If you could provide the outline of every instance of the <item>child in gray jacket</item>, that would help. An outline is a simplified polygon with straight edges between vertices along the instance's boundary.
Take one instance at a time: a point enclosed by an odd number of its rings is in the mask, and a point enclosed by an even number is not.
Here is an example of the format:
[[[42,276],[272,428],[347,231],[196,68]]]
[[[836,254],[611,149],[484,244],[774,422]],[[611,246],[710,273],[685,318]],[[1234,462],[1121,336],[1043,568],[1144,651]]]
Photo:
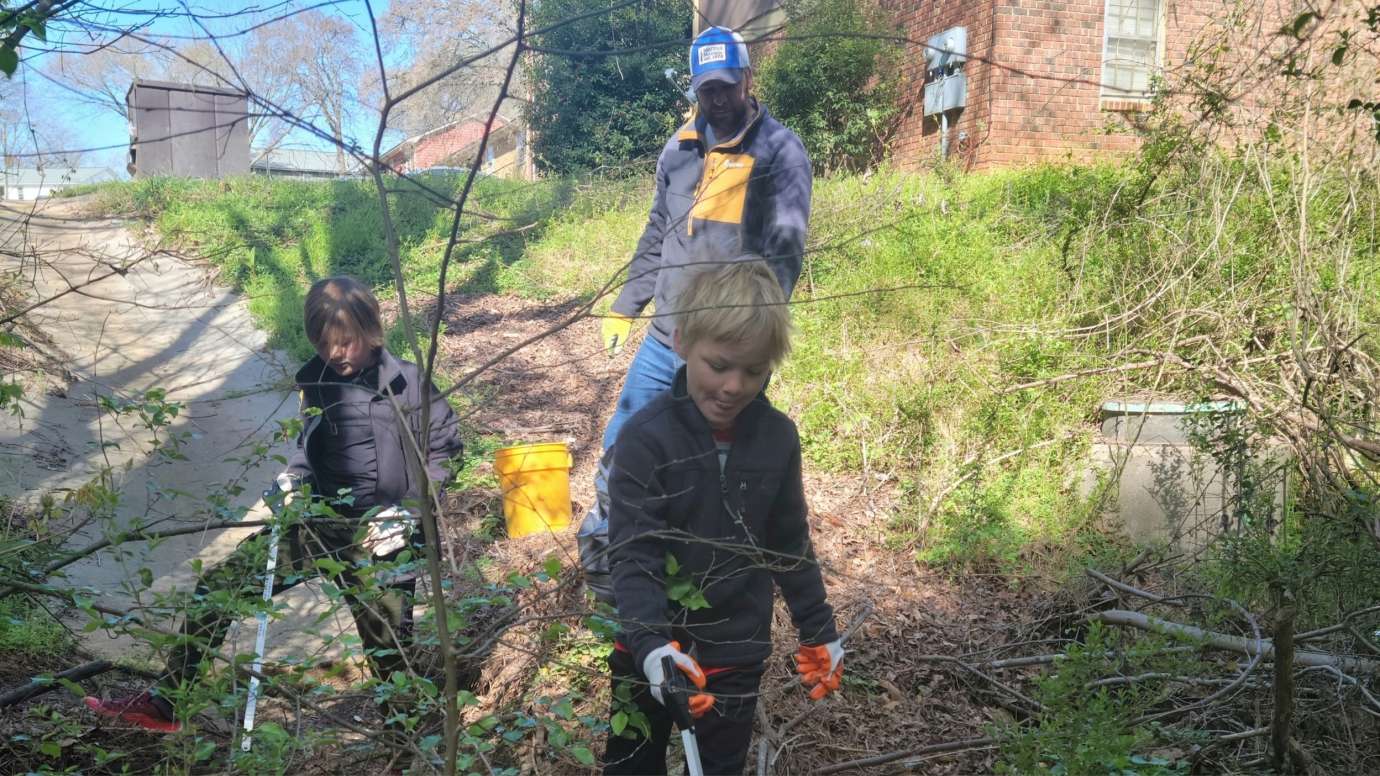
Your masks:
[[[384,509],[427,497],[430,492],[406,464],[406,447],[421,438],[422,371],[413,363],[398,359],[386,350],[378,302],[368,287],[348,276],[320,279],[309,289],[304,306],[306,335],[318,354],[297,372],[303,428],[288,466],[275,482],[288,500],[300,492],[327,497],[338,519],[315,518],[288,526],[279,536],[274,595],[330,567],[339,568],[330,578],[345,594],[374,674],[385,680],[395,671],[406,671],[405,647],[410,646],[415,576],[398,574],[385,585],[368,584],[358,571],[377,562],[392,562],[406,547],[400,543],[372,542],[368,517]],[[85,703],[96,712],[157,732],[175,732],[181,728],[170,697],[197,678],[209,651],[218,648],[234,618],[211,595],[229,592],[239,598],[261,597],[266,553],[273,533],[267,528],[245,539],[230,556],[200,577],[181,635],[170,654],[162,681],[152,691],[105,700],[89,696]],[[449,476],[444,463],[461,453],[457,417],[433,384],[430,388],[429,445],[426,451],[427,477],[437,490]],[[400,423],[391,405],[394,400],[402,407],[407,423]]]

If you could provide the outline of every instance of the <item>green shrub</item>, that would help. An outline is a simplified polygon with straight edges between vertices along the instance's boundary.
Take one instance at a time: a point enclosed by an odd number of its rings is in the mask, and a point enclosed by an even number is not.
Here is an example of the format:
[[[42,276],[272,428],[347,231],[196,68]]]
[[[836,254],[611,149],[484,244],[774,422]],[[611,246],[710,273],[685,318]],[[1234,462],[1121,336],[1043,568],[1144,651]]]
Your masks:
[[[600,169],[610,172],[644,173],[645,166],[628,166],[632,160],[653,158],[680,121],[685,99],[663,74],[668,67],[684,72],[692,19],[688,5],[677,0],[652,0],[567,23],[561,22],[591,10],[586,0],[544,0],[532,7],[531,28],[555,27],[533,39],[536,46],[578,53],[538,54],[532,66],[532,95],[525,111],[534,133],[533,150],[539,168],[560,175]]]
[[[867,169],[881,159],[898,110],[900,48],[895,42],[873,37],[897,33],[874,3],[849,0],[793,0],[785,5],[788,16],[785,39],[756,67],[757,90],[770,112],[800,136],[815,167],[826,171]]]
[[[1006,774],[1056,774],[1060,776],[1164,776],[1189,772],[1187,760],[1174,761],[1152,753],[1157,731],[1145,725],[1132,724],[1134,719],[1148,709],[1155,699],[1154,688],[1132,683],[1121,687],[1090,686],[1095,681],[1120,672],[1133,673],[1129,665],[1141,670],[1172,665],[1182,671],[1184,661],[1155,656],[1157,641],[1148,637],[1128,648],[1098,623],[1091,625],[1083,643],[1074,643],[1060,662],[1038,681],[1034,699],[1045,707],[1036,724],[1023,728],[1011,726],[997,771]],[[1112,657],[1114,648],[1122,653]]]

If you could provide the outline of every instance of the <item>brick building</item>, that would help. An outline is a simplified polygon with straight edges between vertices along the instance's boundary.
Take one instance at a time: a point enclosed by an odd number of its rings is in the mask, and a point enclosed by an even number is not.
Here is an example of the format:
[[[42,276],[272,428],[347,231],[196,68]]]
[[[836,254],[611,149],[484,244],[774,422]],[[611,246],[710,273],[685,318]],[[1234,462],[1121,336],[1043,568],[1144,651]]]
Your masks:
[[[881,0],[909,40],[904,61],[904,116],[892,144],[892,156],[903,164],[920,164],[939,156],[943,131],[941,115],[926,116],[922,96],[927,73],[924,42],[952,27],[966,28],[968,60],[953,69],[966,79],[966,107],[948,111],[950,159],[970,167],[1018,164],[1047,160],[1080,159],[1135,150],[1140,142],[1133,130],[1138,115],[1149,107],[1152,79],[1185,63],[1194,42],[1232,8],[1228,0]]]
[[[384,163],[398,172],[409,173],[440,167],[465,168],[471,164],[478,149],[479,141],[485,137],[485,118],[468,118],[448,124],[407,139],[385,152],[381,158]],[[534,178],[523,126],[496,116],[485,147],[485,157],[480,168],[481,172],[501,177],[528,179]]]

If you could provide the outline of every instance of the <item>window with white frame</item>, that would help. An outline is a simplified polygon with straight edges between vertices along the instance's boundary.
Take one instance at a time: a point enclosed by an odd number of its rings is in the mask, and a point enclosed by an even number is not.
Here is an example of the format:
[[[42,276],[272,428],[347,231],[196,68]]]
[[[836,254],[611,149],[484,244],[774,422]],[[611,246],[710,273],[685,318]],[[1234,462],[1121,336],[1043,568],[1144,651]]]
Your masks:
[[[1106,0],[1104,27],[1104,44],[1101,94],[1104,98],[1137,100],[1151,97],[1151,78],[1158,71],[1161,47],[1162,26],[1162,0]]]

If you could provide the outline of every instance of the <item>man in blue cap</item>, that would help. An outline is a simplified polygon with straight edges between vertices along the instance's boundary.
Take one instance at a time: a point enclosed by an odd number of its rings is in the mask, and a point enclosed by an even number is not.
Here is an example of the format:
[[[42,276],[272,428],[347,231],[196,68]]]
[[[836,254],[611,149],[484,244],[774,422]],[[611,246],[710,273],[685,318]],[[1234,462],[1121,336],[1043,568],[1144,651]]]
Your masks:
[[[710,27],[694,38],[688,58],[697,108],[664,146],[657,163],[655,200],[627,271],[627,279],[602,324],[601,338],[610,357],[619,354],[629,337],[633,321],[652,301],[656,305],[648,336],[644,338],[626,376],[615,410],[603,436],[604,460],[596,477],[597,501],[579,529],[588,587],[599,597],[611,602],[604,552],[607,509],[606,461],[623,423],[658,393],[670,388],[682,361],[672,347],[674,302],[691,274],[713,261],[754,254],[765,258],[789,298],[801,271],[812,192],[812,169],[800,138],[776,120],[751,96],[752,74],[747,47],[739,34],[724,27]]]
[[[633,320],[654,300],[656,310],[649,333],[630,368],[618,405],[604,435],[605,450],[612,445],[624,420],[670,383],[678,364],[672,349],[671,305],[694,267],[696,253],[710,252],[728,256],[756,253],[766,259],[789,296],[801,270],[812,188],[811,165],[799,137],[777,121],[751,96],[752,74],[747,47],[738,33],[722,27],[709,27],[694,39],[690,51],[691,85],[698,101],[694,113],[666,144],[658,160],[656,197],[646,226],[628,268],[627,279],[602,326],[602,339],[610,355],[616,355],[627,341]]]

